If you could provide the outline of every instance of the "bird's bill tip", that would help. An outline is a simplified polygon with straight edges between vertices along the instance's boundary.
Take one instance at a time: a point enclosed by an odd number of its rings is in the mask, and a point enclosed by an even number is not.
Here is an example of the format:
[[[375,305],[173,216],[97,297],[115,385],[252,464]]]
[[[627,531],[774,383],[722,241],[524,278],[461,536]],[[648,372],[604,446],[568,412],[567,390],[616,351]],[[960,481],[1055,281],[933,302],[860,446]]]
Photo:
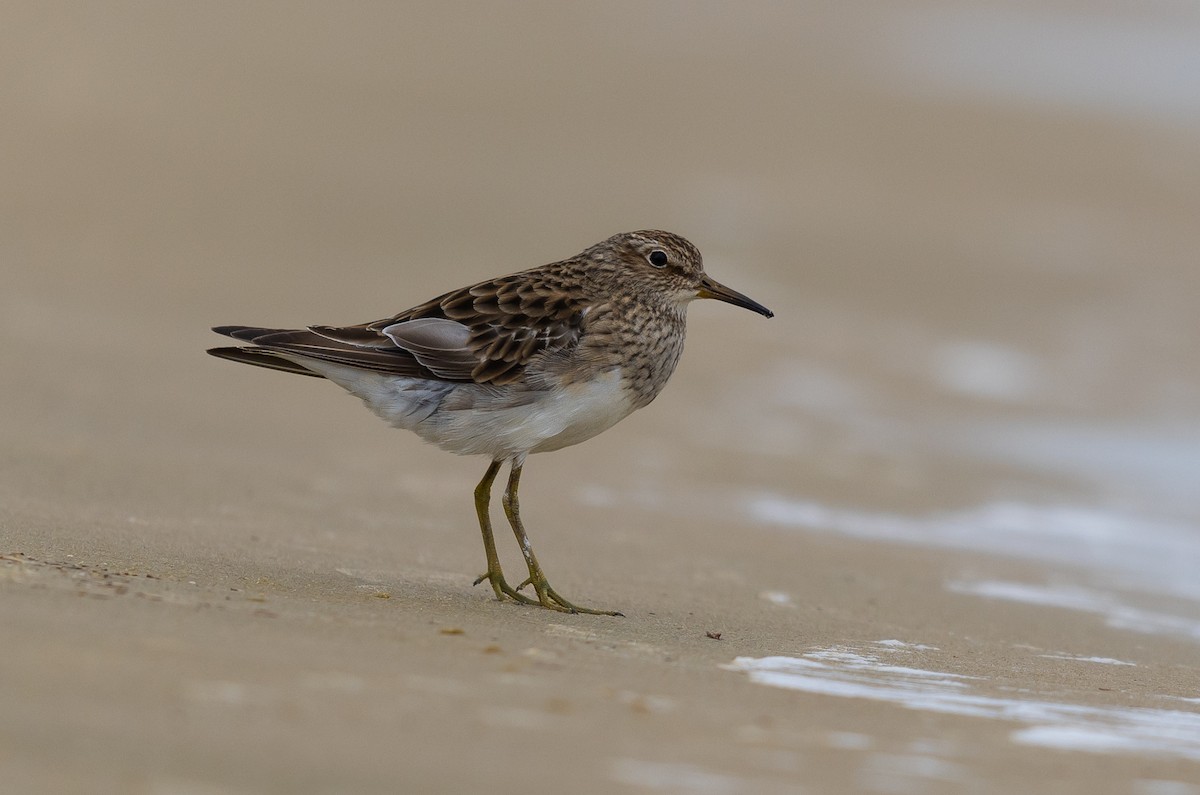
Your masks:
[[[697,298],[715,299],[756,312],[768,318],[774,317],[773,312],[747,296],[721,284],[705,274],[702,279],[700,287],[697,293]]]

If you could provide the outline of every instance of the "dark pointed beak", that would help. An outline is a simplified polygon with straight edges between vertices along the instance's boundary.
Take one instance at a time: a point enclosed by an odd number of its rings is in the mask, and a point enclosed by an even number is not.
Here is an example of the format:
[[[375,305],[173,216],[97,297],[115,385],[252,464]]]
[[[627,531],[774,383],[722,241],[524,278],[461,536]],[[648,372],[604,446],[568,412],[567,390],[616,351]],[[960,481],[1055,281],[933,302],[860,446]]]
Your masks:
[[[758,313],[768,318],[774,317],[774,313],[757,302],[744,295],[721,284],[706,274],[701,279],[700,287],[697,293],[697,298],[707,298],[720,300]]]

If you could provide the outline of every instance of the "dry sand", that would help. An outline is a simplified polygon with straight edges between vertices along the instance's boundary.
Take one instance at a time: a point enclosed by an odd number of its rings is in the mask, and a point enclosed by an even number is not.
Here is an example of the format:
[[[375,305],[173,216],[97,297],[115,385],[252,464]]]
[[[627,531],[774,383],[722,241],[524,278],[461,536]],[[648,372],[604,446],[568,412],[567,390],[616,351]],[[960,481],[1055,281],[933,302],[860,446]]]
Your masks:
[[[1200,122],[1163,105],[1125,109],[957,86],[966,69],[903,58],[930,32],[959,42],[974,18],[949,5],[702,8],[688,4],[563,6],[37,5],[9,5],[0,39],[3,187],[0,191],[0,790],[16,793],[492,792],[899,793],[978,792],[1200,794],[1200,598],[1191,586],[1200,517],[1191,486],[1197,456]],[[715,276],[776,310],[772,322],[721,304],[694,306],[685,362],[659,401],[596,440],[528,463],[522,493],[525,518],[551,580],[569,599],[624,610],[624,618],[569,616],[497,602],[470,582],[484,564],[469,495],[485,462],[452,457],[384,427],[333,386],[206,358],[215,323],[351,323],[381,317],[456,285],[566,256],[613,231],[668,227],[699,243]],[[979,12],[1001,41],[1046,23],[1051,39],[1132,27],[1151,48],[1195,41],[1196,18],[1094,18],[1065,4],[1007,23],[1000,6]],[[1111,56],[1085,36],[1081,59]],[[501,551],[511,574],[520,562],[510,542]]]

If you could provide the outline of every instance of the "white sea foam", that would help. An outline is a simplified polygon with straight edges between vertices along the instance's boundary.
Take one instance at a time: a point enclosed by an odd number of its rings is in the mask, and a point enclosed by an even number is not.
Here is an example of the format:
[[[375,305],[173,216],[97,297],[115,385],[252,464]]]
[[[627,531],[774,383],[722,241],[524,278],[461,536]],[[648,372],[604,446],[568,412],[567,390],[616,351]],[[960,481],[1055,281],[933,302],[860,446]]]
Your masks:
[[[891,651],[900,651],[904,652],[913,651],[937,651],[939,648],[927,645],[908,643],[897,639],[886,639],[873,642],[878,646],[888,647]]]
[[[1077,586],[1039,585],[1016,582],[987,580],[983,581],[956,581],[948,584],[948,588],[955,592],[1008,601],[1077,610],[1102,616],[1108,625],[1114,628],[1150,634],[1166,634],[1185,637],[1200,642],[1200,619],[1169,614],[1136,607],[1122,603],[1116,594]]]
[[[1015,502],[993,502],[974,508],[915,517],[835,508],[812,501],[773,495],[761,495],[748,500],[747,513],[763,523],[843,534],[850,537],[963,549],[1067,565],[1105,573],[1113,585],[1200,602],[1200,578],[1195,575],[1195,561],[1200,560],[1200,528],[1184,522],[1153,519],[1115,511],[1067,505],[1040,506]]]
[[[1200,467],[1200,423],[1196,420],[1155,425],[1110,423],[1101,425],[1054,420],[1040,421],[976,421],[948,424],[930,438],[936,438],[941,448],[977,459],[991,460],[1092,483],[1107,493],[1134,504],[1200,521],[1200,502],[1197,498]]]
[[[1037,656],[1044,658],[1080,662],[1086,662],[1098,664],[1120,666],[1137,666],[1134,663],[1106,657],[1082,656],[1063,654],[1042,654]]]
[[[888,702],[907,709],[1023,723],[1010,737],[1016,743],[1097,753],[1129,753],[1200,760],[1200,713],[1180,710],[1078,705],[1027,694],[1014,698],[979,693],[974,678],[952,673],[892,665],[875,654],[842,647],[820,648],[798,657],[778,656],[760,658],[738,657],[724,669],[746,673],[752,682],[816,694]]]

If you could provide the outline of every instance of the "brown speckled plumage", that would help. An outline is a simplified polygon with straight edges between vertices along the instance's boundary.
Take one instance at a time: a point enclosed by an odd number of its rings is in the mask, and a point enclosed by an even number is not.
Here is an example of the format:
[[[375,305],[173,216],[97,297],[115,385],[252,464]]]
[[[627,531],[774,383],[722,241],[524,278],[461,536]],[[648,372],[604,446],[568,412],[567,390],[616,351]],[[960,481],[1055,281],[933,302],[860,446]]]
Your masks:
[[[487,578],[498,597],[569,611],[595,612],[571,604],[551,589],[533,555],[516,508],[517,484],[526,455],[582,442],[652,401],[665,385],[682,355],[688,302],[697,298],[717,298],[771,317],[766,308],[710,279],[703,271],[701,254],[689,241],[668,232],[649,230],[616,235],[568,259],[461,288],[384,319],[354,326],[311,326],[305,329],[271,329],[243,326],[218,327],[213,330],[251,345],[210,349],[215,356],[294,373],[329,378],[359,397],[386,420],[452,452],[489,455],[493,462],[475,494],[488,558]],[[503,581],[486,510],[492,481],[502,461],[513,464],[505,497],[506,513],[521,544],[537,599],[531,599]]]

